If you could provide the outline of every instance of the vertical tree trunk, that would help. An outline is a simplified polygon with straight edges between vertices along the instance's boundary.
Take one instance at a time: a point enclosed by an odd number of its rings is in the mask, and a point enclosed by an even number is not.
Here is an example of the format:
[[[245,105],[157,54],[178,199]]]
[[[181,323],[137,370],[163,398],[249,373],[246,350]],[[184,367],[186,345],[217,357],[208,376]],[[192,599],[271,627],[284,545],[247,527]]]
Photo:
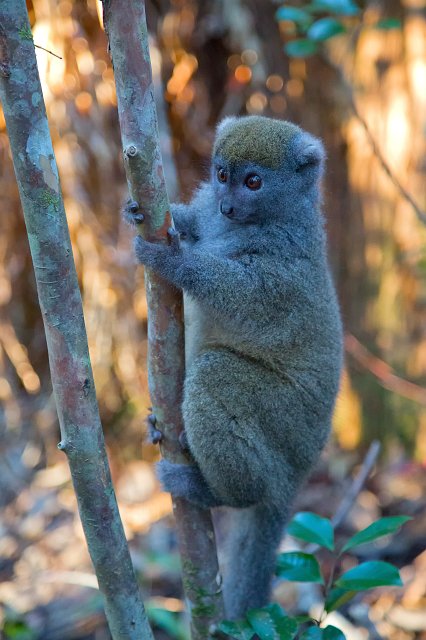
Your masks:
[[[82,523],[104,601],[107,618],[114,640],[148,640],[153,637],[142,604],[119,514],[110,474],[98,409],[89,355],[81,300],[64,209],[57,168],[50,137],[25,0],[3,0],[0,4],[0,95],[5,115],[34,267],[39,299],[45,327],[52,380],[59,418],[62,439],[58,446],[68,457]]]
[[[167,242],[167,230],[172,224],[159,147],[157,119],[155,107],[144,2],[129,3],[125,0],[104,0],[104,20],[113,62],[117,91],[118,108],[125,164],[130,193],[143,209],[146,219],[140,230],[147,239],[156,242]],[[159,428],[163,432],[162,454],[174,462],[189,462],[182,453],[178,437],[183,428],[181,410],[184,369],[184,338],[182,294],[150,270],[146,270],[146,282],[148,309],[148,370],[151,399]],[[200,509],[181,499],[174,498],[173,503],[183,568],[183,582],[191,619],[192,638],[202,640],[209,638],[209,628],[224,617],[213,526],[209,510]]]

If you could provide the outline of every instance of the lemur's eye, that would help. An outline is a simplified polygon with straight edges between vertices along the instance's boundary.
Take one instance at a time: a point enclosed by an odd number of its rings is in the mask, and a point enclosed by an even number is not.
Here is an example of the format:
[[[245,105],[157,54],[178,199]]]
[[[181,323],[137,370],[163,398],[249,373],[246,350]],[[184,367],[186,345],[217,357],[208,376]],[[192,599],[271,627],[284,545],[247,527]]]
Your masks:
[[[220,166],[217,170],[217,177],[220,183],[226,183],[228,178],[228,176],[226,170],[221,167]]]
[[[262,180],[259,175],[254,174],[252,174],[247,177],[244,184],[250,189],[253,190],[259,190],[262,185]]]

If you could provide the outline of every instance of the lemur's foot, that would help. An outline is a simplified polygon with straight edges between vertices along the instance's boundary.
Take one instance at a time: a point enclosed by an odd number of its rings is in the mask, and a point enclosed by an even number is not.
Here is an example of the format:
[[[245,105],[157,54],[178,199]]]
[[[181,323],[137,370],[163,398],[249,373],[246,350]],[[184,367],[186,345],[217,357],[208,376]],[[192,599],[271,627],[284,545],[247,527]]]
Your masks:
[[[154,414],[149,414],[147,418],[147,425],[148,429],[147,438],[148,442],[155,445],[161,442],[163,438],[163,434],[160,430],[156,428],[157,420]]]
[[[139,204],[135,201],[129,199],[124,206],[122,212],[123,218],[125,222],[133,226],[136,226],[142,224],[145,218],[144,214],[140,210]]]
[[[165,491],[169,492],[176,497],[181,497],[198,506],[205,509],[213,507],[220,506],[221,502],[214,496],[201,473],[197,465],[179,464],[172,463],[164,459],[157,464],[157,474]]]
[[[157,420],[155,414],[149,414],[147,417],[147,422],[148,430],[147,439],[149,443],[154,444],[158,444],[162,442],[163,438],[163,434],[157,427]],[[181,448],[183,452],[187,452],[190,450],[185,430],[182,430],[179,436],[178,440]]]

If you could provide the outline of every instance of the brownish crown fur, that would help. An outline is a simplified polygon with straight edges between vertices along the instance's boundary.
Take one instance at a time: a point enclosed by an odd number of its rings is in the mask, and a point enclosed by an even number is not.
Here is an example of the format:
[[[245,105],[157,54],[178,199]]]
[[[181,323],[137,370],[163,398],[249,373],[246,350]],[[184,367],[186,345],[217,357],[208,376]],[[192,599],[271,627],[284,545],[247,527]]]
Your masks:
[[[219,126],[213,150],[213,157],[219,156],[231,164],[237,164],[248,162],[273,169],[278,169],[284,162],[289,141],[297,134],[301,132],[300,128],[290,122],[259,116],[250,116],[239,119],[233,118],[224,122],[223,127]]]

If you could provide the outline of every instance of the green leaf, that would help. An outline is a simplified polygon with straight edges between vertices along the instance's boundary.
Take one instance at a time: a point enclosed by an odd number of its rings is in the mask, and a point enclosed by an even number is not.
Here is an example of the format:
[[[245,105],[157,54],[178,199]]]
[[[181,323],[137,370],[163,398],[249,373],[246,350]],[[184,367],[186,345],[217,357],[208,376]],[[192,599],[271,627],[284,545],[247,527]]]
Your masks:
[[[277,604],[272,604],[262,608],[250,610],[247,614],[247,618],[251,626],[254,630],[261,640],[292,640],[295,636],[297,632],[298,626],[297,622],[293,619],[287,616],[281,607]]]
[[[322,11],[337,15],[354,15],[358,14],[360,10],[356,3],[352,0],[316,0],[310,4],[310,10],[315,11],[322,12]]]
[[[356,593],[355,591],[350,591],[336,587],[331,589],[327,596],[325,603],[325,609],[328,613],[332,611],[336,610],[353,598]]]
[[[382,30],[401,29],[402,27],[402,23],[400,19],[396,18],[388,17],[390,18],[385,18],[378,21],[374,26],[374,28]]]
[[[312,22],[312,18],[309,13],[300,8],[285,6],[278,8],[275,16],[278,21],[291,21],[303,26],[308,26]]]
[[[278,557],[276,573],[279,577],[295,582],[308,582],[323,583],[319,565],[316,559],[313,555],[301,552],[290,552],[286,553],[281,553]]]
[[[178,640],[186,640],[187,636],[186,628],[177,614],[160,607],[155,607],[148,605],[147,608],[147,614],[150,621],[153,624],[167,632],[169,637]]]
[[[313,626],[306,630],[301,637],[301,640],[346,640],[345,635],[337,628],[331,625],[330,625],[325,628],[320,628],[316,626]]]
[[[27,625],[24,621],[20,620],[6,620],[2,626],[2,630],[4,635],[0,636],[6,640],[34,640],[39,635]]]
[[[311,40],[307,39],[297,39],[287,43],[284,48],[287,54],[292,57],[299,57],[301,58],[308,57],[314,54],[318,51],[318,45]]]
[[[224,621],[219,624],[218,629],[224,633],[237,640],[251,640],[255,633],[249,624],[245,621]]]
[[[342,631],[332,625],[329,625],[323,629],[323,639],[326,640],[346,640],[346,637]]]
[[[405,516],[393,516],[391,517],[384,517],[374,522],[370,525],[350,538],[341,551],[343,552],[366,543],[373,541],[379,538],[393,533],[399,529],[404,524],[412,518]]]
[[[301,636],[301,640],[321,640],[323,637],[323,630],[317,626],[312,626],[306,630]]]
[[[165,573],[180,574],[182,570],[180,558],[177,553],[171,553],[152,551],[152,550],[143,555],[148,568]],[[142,574],[145,570],[145,566],[142,570]]]
[[[334,532],[331,522],[327,519],[310,512],[298,512],[290,522],[287,528],[287,532],[291,535],[302,540],[315,543],[330,550],[334,550]]]
[[[307,622],[311,622],[313,621],[311,616],[301,614],[303,615],[298,615],[294,617],[294,619],[299,625],[303,624]]]
[[[397,567],[382,561],[369,561],[361,564],[346,572],[336,581],[335,586],[345,589],[357,591],[365,590],[381,586],[403,586]]]
[[[318,20],[311,25],[307,32],[308,37],[315,41],[324,41],[342,33],[346,31],[344,25],[338,20],[334,18],[330,17],[326,17]]]

